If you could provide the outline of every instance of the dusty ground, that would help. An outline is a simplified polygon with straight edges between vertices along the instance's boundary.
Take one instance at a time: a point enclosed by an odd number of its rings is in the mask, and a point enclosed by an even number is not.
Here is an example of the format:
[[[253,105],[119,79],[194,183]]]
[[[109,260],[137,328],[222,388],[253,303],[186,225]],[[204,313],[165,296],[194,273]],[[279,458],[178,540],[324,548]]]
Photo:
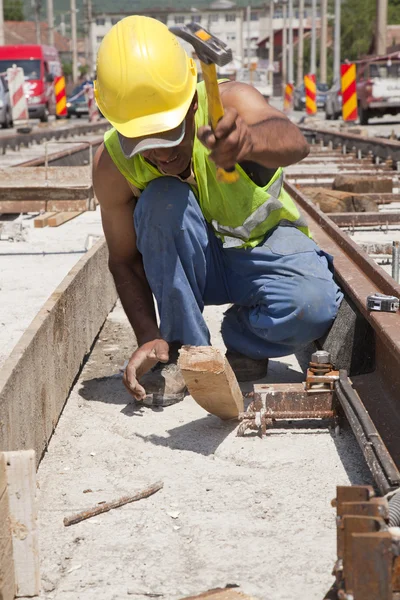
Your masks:
[[[189,397],[175,406],[154,410],[135,405],[123,387],[119,368],[134,346],[134,339],[121,309],[118,305],[109,318],[89,360],[72,392],[38,473],[43,594],[47,600],[103,600],[157,597],[173,600],[218,586],[237,584],[246,592],[264,600],[322,599],[332,582],[331,571],[335,556],[335,517],[330,504],[336,485],[370,481],[355,440],[348,431],[335,438],[327,428],[302,430],[282,429],[273,431],[263,440],[250,434],[246,439],[235,437],[235,427],[207,414]],[[158,480],[164,481],[164,489],[152,497],[96,517],[69,528],[63,527],[63,517],[92,506],[139,490]],[[284,361],[272,361],[268,380],[300,380],[301,373],[295,356]],[[207,318],[217,346],[222,346],[217,331],[222,309],[208,309]]]

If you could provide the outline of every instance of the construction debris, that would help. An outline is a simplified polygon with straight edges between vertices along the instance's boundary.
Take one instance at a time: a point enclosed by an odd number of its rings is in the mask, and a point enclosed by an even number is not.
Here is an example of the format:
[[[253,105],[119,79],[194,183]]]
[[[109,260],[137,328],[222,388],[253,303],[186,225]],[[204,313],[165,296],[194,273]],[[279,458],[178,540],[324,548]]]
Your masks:
[[[142,499],[147,498],[162,489],[164,484],[160,481],[131,496],[124,496],[117,500],[102,504],[72,516],[64,518],[63,522],[66,527],[76,524],[90,518],[122,506]]]

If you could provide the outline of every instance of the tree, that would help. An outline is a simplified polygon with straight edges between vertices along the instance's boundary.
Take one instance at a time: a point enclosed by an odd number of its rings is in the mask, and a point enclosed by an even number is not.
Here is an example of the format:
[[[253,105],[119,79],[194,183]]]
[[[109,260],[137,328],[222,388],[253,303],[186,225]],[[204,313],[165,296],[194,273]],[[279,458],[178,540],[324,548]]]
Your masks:
[[[342,5],[341,14],[341,57],[343,62],[345,59],[352,60],[356,60],[373,51],[376,17],[376,0],[345,0]]]
[[[24,11],[23,0],[4,0],[4,21],[24,21]]]

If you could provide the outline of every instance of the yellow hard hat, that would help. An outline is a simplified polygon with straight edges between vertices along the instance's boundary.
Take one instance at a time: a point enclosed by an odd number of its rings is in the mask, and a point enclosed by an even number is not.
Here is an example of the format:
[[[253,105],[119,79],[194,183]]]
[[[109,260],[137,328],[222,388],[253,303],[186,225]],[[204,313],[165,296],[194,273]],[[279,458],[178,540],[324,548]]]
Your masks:
[[[148,136],[177,128],[184,120],[196,90],[197,74],[195,63],[186,53],[176,38],[163,23],[153,18],[135,15],[124,18],[111,28],[102,41],[97,56],[97,79],[95,83],[95,96],[98,107],[102,113],[120,134],[129,138]]]

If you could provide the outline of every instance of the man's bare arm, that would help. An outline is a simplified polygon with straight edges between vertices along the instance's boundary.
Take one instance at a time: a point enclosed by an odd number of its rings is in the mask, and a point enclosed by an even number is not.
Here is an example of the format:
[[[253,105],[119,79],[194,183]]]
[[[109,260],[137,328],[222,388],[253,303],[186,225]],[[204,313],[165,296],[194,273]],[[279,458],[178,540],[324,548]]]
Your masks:
[[[109,251],[109,266],[123,307],[136,335],[139,346],[150,340],[160,337],[154,307],[153,297],[144,272],[142,258],[136,246],[136,233],[134,228],[133,215],[135,199],[133,193],[124,177],[115,166],[103,144],[97,151],[94,162],[93,177],[95,192],[100,203],[103,227]]]
[[[309,152],[309,146],[299,129],[284,114],[270,106],[261,94],[252,86],[237,82],[228,82],[220,85],[221,99],[225,110],[225,114],[212,135],[208,127],[200,128],[199,133],[199,138],[211,151],[211,157],[217,165],[226,168],[236,163],[246,160],[255,162],[269,168],[283,167],[298,162],[307,156]]]

